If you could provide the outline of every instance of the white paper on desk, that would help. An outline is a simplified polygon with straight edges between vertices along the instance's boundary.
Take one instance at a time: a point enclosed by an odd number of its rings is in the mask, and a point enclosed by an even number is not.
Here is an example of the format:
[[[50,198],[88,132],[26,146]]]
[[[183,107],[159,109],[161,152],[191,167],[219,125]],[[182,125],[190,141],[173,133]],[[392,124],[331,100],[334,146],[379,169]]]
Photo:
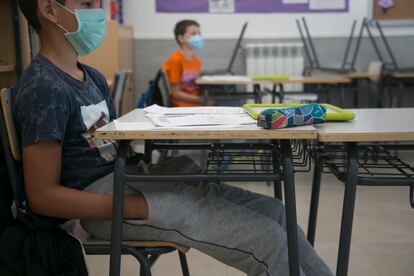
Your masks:
[[[117,131],[138,131],[143,130],[141,131],[150,130],[168,130],[172,128],[170,127],[158,127],[153,125],[153,123],[149,122],[121,122],[115,119],[114,123]],[[227,128],[225,129],[232,128],[239,128],[243,126],[241,125],[231,124],[233,125],[225,125],[203,126],[178,126],[180,127],[175,126],[174,128],[175,130],[179,129],[186,130],[190,129],[193,130],[207,130],[214,129]]]
[[[211,106],[189,107],[176,107],[172,108],[164,107],[157,105],[151,105],[143,110],[148,114],[168,115],[201,114],[243,114],[244,112],[242,108],[238,107],[219,107]]]
[[[125,122],[117,120],[114,120],[114,122],[116,130],[125,131],[144,130],[151,130],[157,128],[150,122]]]
[[[203,76],[199,79],[201,80],[210,81],[251,81],[251,78],[247,76],[243,75],[208,75],[207,76]]]
[[[178,115],[174,116],[159,116],[148,114],[146,115],[152,123],[156,126],[161,127],[169,127],[192,126],[201,126],[224,125],[237,125],[256,124],[256,121],[249,116],[245,114],[230,115],[226,114],[206,114],[186,115],[182,116]]]
[[[172,129],[177,130],[215,130],[220,129],[239,128],[244,126],[242,125],[235,125],[231,124],[233,125],[217,125],[199,126],[181,126],[175,127]],[[171,130],[172,128],[170,127],[158,127],[155,129],[164,130]]]
[[[321,10],[340,9],[345,9],[346,5],[346,0],[309,0],[309,9],[312,10]]]

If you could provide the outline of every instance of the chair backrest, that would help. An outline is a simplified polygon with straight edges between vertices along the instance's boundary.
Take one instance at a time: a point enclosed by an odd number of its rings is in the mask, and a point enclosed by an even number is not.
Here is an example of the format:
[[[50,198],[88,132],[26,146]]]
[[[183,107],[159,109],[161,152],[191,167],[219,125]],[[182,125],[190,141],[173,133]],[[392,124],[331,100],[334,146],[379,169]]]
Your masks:
[[[354,39],[354,35],[357,23],[357,20],[354,20],[352,24],[350,35],[349,35],[345,50],[345,51],[342,64],[341,69],[346,69],[346,66],[349,65],[349,69],[352,70],[356,69],[355,68],[355,60],[351,59],[353,60],[348,64],[348,58],[350,53],[351,47],[351,45]]]
[[[117,115],[119,117],[122,113],[122,104],[127,82],[128,81],[129,73],[128,71],[120,71],[116,73],[113,85],[112,93],[112,97]]]
[[[159,69],[154,80],[152,95],[153,98],[152,101],[153,104],[157,104],[161,106],[170,107],[171,105],[170,97],[171,93],[170,83],[169,82],[168,77],[163,68]]]
[[[245,22],[242,27],[242,29],[238,39],[236,43],[229,63],[227,69],[227,73],[231,74],[233,73],[232,71],[235,60],[238,52],[241,46],[248,24],[248,22]]]
[[[373,61],[369,63],[368,69],[369,79],[374,83],[378,84],[381,79],[383,71],[383,63],[380,61]]]
[[[8,140],[10,149],[14,160],[19,161],[21,160],[21,150],[18,141],[17,137],[17,133],[14,122],[12,113],[11,92],[12,91],[10,88],[6,88],[1,91],[1,101],[2,115],[2,119],[5,125],[5,133],[7,133]],[[3,133],[3,128],[2,131]]]
[[[302,21],[306,36],[305,39],[307,38],[307,40],[310,50],[310,52],[313,57],[314,66],[318,69],[321,67],[319,61],[319,59],[317,53],[315,49],[314,43],[309,30],[305,17],[302,17]]]
[[[304,76],[305,74],[306,76],[308,72],[305,72],[306,71],[310,71],[318,67],[316,63],[310,50],[310,47],[304,33],[302,29],[301,23],[298,18],[297,20],[296,18],[296,23],[300,36],[302,43],[303,43],[305,55],[309,64],[307,69],[306,67],[304,70]]]
[[[18,193],[17,191],[18,183],[23,181],[20,173],[22,168],[21,164],[22,156],[21,149],[16,130],[13,118],[12,111],[11,92],[13,91],[9,88],[6,88],[0,91],[0,99],[1,103],[0,108],[0,122],[1,140],[2,142],[10,180],[12,186],[13,194],[17,207],[20,208],[20,200],[18,200]]]

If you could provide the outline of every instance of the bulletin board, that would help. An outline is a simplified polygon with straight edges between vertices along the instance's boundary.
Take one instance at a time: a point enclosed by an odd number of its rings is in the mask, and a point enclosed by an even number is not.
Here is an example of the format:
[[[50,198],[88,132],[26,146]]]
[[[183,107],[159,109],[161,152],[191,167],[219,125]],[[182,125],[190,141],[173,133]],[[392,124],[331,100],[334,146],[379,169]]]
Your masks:
[[[326,12],[336,12],[340,13],[349,11],[349,0],[156,0],[156,12],[161,13],[291,13]]]
[[[373,19],[381,21],[386,20],[414,20],[414,0],[393,0],[393,6],[384,10],[379,4],[379,0],[373,0]]]

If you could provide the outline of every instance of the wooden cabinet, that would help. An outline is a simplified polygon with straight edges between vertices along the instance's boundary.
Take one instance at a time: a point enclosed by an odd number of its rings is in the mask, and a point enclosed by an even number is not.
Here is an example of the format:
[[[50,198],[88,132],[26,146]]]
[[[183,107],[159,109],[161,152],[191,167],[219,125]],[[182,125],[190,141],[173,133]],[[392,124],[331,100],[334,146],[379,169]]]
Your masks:
[[[107,79],[109,83],[113,82],[116,72],[120,70],[126,70],[132,72],[134,64],[134,49],[133,30],[132,26],[122,25],[115,21],[107,21],[107,33],[103,44],[94,52],[86,56],[80,58],[80,62],[87,64],[97,69],[103,73]],[[128,81],[126,87],[123,99],[122,110],[124,114],[134,109],[135,107],[136,99],[133,87],[133,74],[129,74],[130,76]]]
[[[15,1],[11,0],[0,0],[0,32],[1,36],[0,41],[0,89],[5,87],[12,86],[16,83],[19,71],[24,70],[31,61],[28,24],[24,17],[18,10]],[[18,21],[14,21],[16,12]]]
[[[0,89],[7,86],[11,86],[15,83],[17,78],[16,71],[16,53],[14,28],[13,15],[13,8],[12,1],[0,1],[0,33],[2,37],[0,44]]]

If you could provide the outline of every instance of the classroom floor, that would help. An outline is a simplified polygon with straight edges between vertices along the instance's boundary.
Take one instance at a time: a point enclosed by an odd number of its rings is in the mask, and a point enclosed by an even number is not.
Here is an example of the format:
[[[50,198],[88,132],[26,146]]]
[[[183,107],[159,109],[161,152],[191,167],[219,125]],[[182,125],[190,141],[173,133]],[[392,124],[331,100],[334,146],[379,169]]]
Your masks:
[[[390,276],[403,276],[414,275],[414,211],[409,204],[409,189],[405,187],[358,187],[353,230],[349,271],[349,276]],[[331,175],[323,175],[322,182],[316,241],[316,250],[334,272],[335,272],[344,186]],[[195,250],[191,250],[187,255],[191,276],[240,276],[245,274],[225,265],[206,255]],[[298,222],[306,232],[310,196],[312,173],[301,173],[295,175],[297,196],[298,216]],[[177,253],[172,253],[161,257],[152,270],[154,276],[163,276],[182,275],[181,272]],[[87,256],[87,261],[92,276],[108,275],[109,256]],[[133,258],[127,256],[122,258],[122,276],[138,275],[139,266]],[[273,195],[273,188],[263,183],[240,183],[236,185],[256,192],[269,195]],[[414,160],[414,156],[409,156],[410,159]]]

